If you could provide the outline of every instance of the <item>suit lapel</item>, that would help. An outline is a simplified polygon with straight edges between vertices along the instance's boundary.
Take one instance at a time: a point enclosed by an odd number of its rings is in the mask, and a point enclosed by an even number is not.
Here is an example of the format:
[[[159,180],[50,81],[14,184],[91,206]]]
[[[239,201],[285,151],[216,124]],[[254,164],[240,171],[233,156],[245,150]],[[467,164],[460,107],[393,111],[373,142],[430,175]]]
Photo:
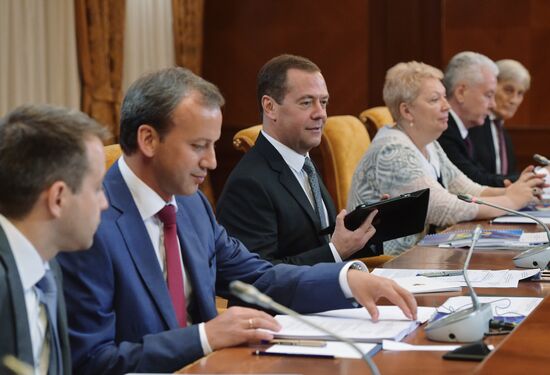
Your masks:
[[[294,175],[282,157],[278,152],[261,133],[258,138],[254,147],[266,158],[267,162],[273,170],[279,174],[279,181],[284,188],[289,192],[306,213],[310,220],[314,223],[316,228],[320,229],[320,221],[305,193]]]
[[[24,297],[24,293],[19,273],[5,233],[0,225],[0,257],[6,265],[8,284],[14,316],[16,352],[17,357],[27,363],[34,364],[32,349],[32,345],[29,327],[28,323],[26,306]]]
[[[119,229],[127,245],[126,248],[133,260],[136,268],[141,277],[145,288],[156,305],[164,321],[168,327],[172,328],[179,327],[169,294],[166,282],[163,275],[150,238],[129,190],[121,175],[117,163],[108,171],[104,184],[109,196],[111,206],[120,211],[120,215],[116,222]]]

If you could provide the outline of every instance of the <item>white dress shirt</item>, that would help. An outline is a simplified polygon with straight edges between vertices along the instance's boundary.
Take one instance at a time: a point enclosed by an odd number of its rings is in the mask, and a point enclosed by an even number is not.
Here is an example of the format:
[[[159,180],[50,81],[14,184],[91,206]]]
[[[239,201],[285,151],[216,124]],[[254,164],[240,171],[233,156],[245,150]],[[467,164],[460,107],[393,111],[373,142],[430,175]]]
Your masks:
[[[49,266],[47,262],[45,262],[31,243],[7,218],[0,214],[0,223],[5,233],[14,258],[21,281],[23,290],[27,314],[27,318],[32,345],[34,364],[34,375],[46,374],[49,363],[49,346],[45,340],[47,328],[47,319],[45,307],[39,301],[35,284],[41,280]]]
[[[495,122],[496,117],[492,114],[488,116],[490,116],[490,125],[492,137],[495,153],[495,169],[496,173],[501,174],[502,174],[501,154],[500,149],[500,140],[498,130],[496,125]]]
[[[157,193],[135,175],[125,162],[122,156],[118,161],[118,166],[122,176],[129,189],[143,221],[156,253],[157,258],[165,279],[166,279],[166,261],[164,243],[163,223],[155,216],[165,205],[170,204],[178,209],[174,196],[169,202],[165,202]],[[202,348],[205,355],[212,352],[205,332],[204,323],[199,323],[198,327]],[[187,304],[192,298],[192,287],[184,267],[183,262],[181,262],[184,282],[184,292]],[[192,323],[188,314],[188,324]],[[178,247],[181,248],[178,237]]]
[[[449,112],[455,121],[458,129],[462,138],[462,139],[466,139],[466,138],[468,135],[468,130],[465,126],[463,122],[455,112],[451,109]]]

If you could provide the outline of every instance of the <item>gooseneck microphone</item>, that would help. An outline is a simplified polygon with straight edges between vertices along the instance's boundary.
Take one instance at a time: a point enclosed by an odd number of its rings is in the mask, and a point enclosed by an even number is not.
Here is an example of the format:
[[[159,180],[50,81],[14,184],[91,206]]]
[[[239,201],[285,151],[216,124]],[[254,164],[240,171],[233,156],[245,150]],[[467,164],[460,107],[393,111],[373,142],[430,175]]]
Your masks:
[[[279,313],[288,315],[301,322],[315,329],[323,332],[339,341],[343,342],[347,344],[360,354],[360,357],[365,361],[373,375],[380,375],[380,372],[368,354],[364,354],[358,346],[352,341],[338,334],[304,318],[296,312],[276,302],[268,296],[262,293],[252,285],[237,280],[231,282],[229,286],[231,293],[247,303],[254,304],[267,309],[273,310]]]
[[[468,194],[458,194],[458,198],[466,202],[489,206],[510,213],[514,215],[528,218],[534,221],[543,227],[547,235],[548,244],[534,247],[518,254],[513,259],[514,264],[518,267],[525,268],[539,268],[542,270],[546,269],[550,260],[550,231],[547,225],[538,218],[520,211],[513,210],[505,207],[481,200]]]
[[[544,166],[550,165],[550,160],[547,158],[539,154],[534,154],[533,157],[534,160],[538,163]]]
[[[472,342],[481,340],[489,330],[489,322],[493,318],[492,311],[490,304],[479,302],[477,295],[470,283],[468,275],[468,268],[473,251],[482,233],[481,225],[477,225],[473,232],[472,241],[466,260],[463,267],[463,274],[472,302],[472,307],[454,312],[437,320],[429,322],[426,327],[425,331],[427,338],[435,341],[456,342]]]

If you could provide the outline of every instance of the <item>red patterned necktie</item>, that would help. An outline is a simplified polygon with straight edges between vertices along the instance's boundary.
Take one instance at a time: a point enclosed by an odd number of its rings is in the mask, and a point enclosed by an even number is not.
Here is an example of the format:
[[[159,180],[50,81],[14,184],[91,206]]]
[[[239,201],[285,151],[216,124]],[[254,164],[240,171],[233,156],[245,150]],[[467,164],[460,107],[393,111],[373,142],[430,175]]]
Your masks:
[[[187,318],[186,303],[184,291],[184,286],[181,256],[179,249],[177,237],[176,214],[174,205],[166,205],[163,209],[158,212],[157,216],[163,224],[164,236],[164,243],[166,260],[167,276],[167,281],[169,292],[180,327],[185,327],[187,324]]]

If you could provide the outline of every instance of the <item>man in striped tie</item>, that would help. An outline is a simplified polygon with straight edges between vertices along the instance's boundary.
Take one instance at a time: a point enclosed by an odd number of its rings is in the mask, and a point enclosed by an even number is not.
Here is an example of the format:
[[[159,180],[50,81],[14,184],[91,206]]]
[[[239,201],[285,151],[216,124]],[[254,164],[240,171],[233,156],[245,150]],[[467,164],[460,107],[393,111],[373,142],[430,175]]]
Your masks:
[[[14,110],[0,121],[0,362],[0,374],[8,355],[29,365],[33,374],[72,374],[67,325],[60,269],[54,258],[57,253],[86,249],[90,246],[100,219],[100,211],[108,207],[101,185],[105,169],[102,140],[107,138],[106,130],[83,113],[55,107],[28,105]]]

